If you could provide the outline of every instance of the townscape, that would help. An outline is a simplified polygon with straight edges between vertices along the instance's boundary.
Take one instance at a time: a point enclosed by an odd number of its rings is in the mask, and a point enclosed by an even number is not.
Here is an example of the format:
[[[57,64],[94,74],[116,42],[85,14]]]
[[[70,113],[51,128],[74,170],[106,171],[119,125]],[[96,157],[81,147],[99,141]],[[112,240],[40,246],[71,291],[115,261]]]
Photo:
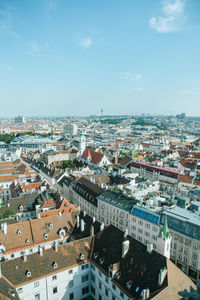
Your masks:
[[[0,299],[49,300],[65,300],[108,299],[112,300],[145,299],[181,299],[181,292],[197,285],[200,275],[200,117],[189,117],[183,113],[173,116],[143,114],[139,115],[104,115],[102,110],[100,116],[74,117],[25,118],[21,116],[14,118],[1,118],[0,123]]]

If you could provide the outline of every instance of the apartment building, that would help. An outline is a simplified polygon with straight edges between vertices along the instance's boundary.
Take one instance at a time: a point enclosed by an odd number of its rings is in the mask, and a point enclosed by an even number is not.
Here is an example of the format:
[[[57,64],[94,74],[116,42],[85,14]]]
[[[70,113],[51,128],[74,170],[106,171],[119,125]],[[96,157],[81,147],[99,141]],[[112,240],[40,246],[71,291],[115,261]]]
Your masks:
[[[138,204],[136,200],[125,196],[120,193],[110,191],[110,190],[105,191],[99,190],[99,194],[92,200],[91,190],[99,189],[99,187],[91,182],[90,183],[90,190],[86,187],[88,182],[82,179],[79,180],[83,180],[81,188],[78,188],[78,181],[74,184],[63,184],[63,192],[69,200],[76,204],[89,215],[95,217],[99,222],[103,222],[107,226],[111,224],[124,231],[127,229],[130,235],[142,243],[146,245],[150,243],[156,251],[160,251],[159,241],[158,237],[161,227],[164,223],[164,216],[167,215],[169,225],[169,229],[172,239],[172,245],[170,251],[171,258],[185,273],[191,277],[193,281],[197,281],[200,277],[200,258],[197,250],[200,249],[200,217],[192,212],[178,207],[167,209],[160,213],[146,208]]]

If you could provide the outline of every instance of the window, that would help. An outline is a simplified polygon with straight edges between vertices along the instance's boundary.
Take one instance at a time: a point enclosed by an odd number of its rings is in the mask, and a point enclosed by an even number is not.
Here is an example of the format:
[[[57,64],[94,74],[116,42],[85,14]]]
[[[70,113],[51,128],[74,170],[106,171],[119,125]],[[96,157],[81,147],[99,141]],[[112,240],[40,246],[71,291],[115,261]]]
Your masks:
[[[53,275],[52,278],[52,280],[57,280],[57,275]]]
[[[143,221],[140,220],[138,221],[139,225],[143,226]]]
[[[112,300],[116,300],[116,297],[112,295]]]
[[[95,276],[91,271],[91,282],[92,280],[95,284]]]
[[[105,295],[108,296],[108,289],[106,287],[105,291]]]
[[[150,224],[146,223],[145,226],[146,228],[150,228]]]
[[[92,263],[91,265],[91,269],[95,271],[95,267]]]
[[[34,288],[39,287],[39,281],[35,282],[34,283]]]
[[[102,274],[99,270],[99,276],[102,277]]]
[[[14,258],[14,254],[11,254],[11,258]]]
[[[91,292],[95,297],[95,289],[92,285],[91,288]]]
[[[120,297],[123,298],[124,298],[124,292],[123,294],[120,290]]]
[[[58,291],[57,287],[54,287],[53,290],[53,294],[56,294]]]
[[[69,296],[69,300],[73,300],[74,298],[74,293],[70,293]]]
[[[83,276],[82,277],[82,283],[88,281],[88,274],[87,274]]]
[[[18,288],[17,291],[18,295],[19,294],[23,293],[23,289],[22,288]]]
[[[116,290],[116,287],[113,283],[112,286],[113,290]]]
[[[40,300],[40,294],[36,294],[35,296],[35,300]]]
[[[71,269],[67,272],[70,274],[73,274],[73,269]]]
[[[81,270],[89,269],[87,268],[89,267],[88,264],[83,265],[81,266]]]
[[[87,294],[89,291],[89,287],[87,286],[83,288],[82,291],[82,295]]]
[[[150,233],[149,232],[145,232],[145,236],[150,237]]]
[[[102,300],[102,297],[99,293],[99,300]]]
[[[72,288],[73,286],[73,280],[71,280],[70,282],[69,280],[68,287],[68,288]]]
[[[105,277],[105,281],[108,285],[108,279],[109,278]]]
[[[102,289],[102,283],[103,282],[99,281],[99,289]]]
[[[139,228],[138,231],[139,233],[143,234],[143,230]]]
[[[158,228],[154,226],[152,226],[152,230],[156,232],[158,231]]]

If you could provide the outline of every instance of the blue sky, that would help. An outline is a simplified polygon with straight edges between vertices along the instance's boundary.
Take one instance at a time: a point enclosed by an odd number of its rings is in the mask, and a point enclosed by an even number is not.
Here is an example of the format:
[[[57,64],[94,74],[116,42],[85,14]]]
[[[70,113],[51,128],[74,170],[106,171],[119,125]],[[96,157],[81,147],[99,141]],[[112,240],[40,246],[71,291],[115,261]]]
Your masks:
[[[0,0],[0,117],[13,116],[20,114],[27,116],[74,115],[82,115],[99,114],[102,107],[105,114],[138,114],[143,113],[160,114],[173,114],[184,112],[188,115],[200,115],[200,0],[33,0]]]

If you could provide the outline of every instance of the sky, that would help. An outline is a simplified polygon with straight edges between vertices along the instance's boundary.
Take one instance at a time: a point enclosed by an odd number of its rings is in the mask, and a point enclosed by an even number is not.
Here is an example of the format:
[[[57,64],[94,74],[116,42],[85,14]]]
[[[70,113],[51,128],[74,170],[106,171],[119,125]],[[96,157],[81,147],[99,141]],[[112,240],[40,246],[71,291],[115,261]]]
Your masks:
[[[139,114],[146,113],[171,115],[184,112],[188,115],[200,116],[200,0],[33,0],[0,0],[0,117],[13,117],[17,115],[32,116],[77,116],[100,115],[102,108],[104,115],[117,114]]]

